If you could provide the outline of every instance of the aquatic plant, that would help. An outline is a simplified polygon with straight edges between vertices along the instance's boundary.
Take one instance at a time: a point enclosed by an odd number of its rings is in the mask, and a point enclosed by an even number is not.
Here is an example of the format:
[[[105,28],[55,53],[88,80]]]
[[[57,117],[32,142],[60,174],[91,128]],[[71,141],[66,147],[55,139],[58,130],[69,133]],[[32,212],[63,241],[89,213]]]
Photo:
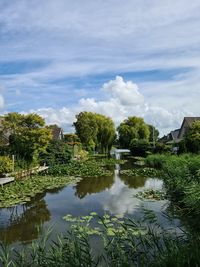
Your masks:
[[[153,177],[158,177],[160,174],[161,173],[157,170],[153,168],[145,167],[143,168],[136,168],[125,170],[120,170],[120,173],[124,175],[131,176],[136,176]]]
[[[111,172],[107,170],[95,161],[90,160],[82,162],[80,161],[76,161],[74,160],[65,165],[56,165],[49,168],[46,172],[46,174],[53,175],[65,175],[74,176],[89,177],[108,176],[112,174]]]
[[[70,215],[65,216],[65,220],[72,224],[70,229],[64,236],[58,236],[56,241],[50,241],[51,230],[48,229],[40,239],[32,243],[31,246],[21,247],[19,250],[8,247],[1,243],[0,262],[3,266],[15,267],[30,266],[36,267],[37,266],[45,267],[49,266],[56,267],[68,266],[70,267],[117,266],[121,267],[128,266],[144,266],[155,267],[159,266],[163,267],[174,266],[182,267],[183,266],[199,266],[200,262],[199,253],[199,243],[200,239],[199,235],[193,236],[188,233],[183,233],[178,235],[174,232],[169,232],[158,225],[155,219],[155,215],[150,211],[146,210],[146,222],[145,226],[128,218],[120,219],[116,216],[111,216],[107,214],[100,218],[96,213],[91,213],[90,215],[77,218]],[[101,242],[101,249],[94,251],[91,240],[95,234],[98,238],[98,242]],[[95,216],[98,221],[99,228],[92,224]],[[150,222],[155,222],[148,226],[148,217]]]
[[[65,185],[74,184],[81,180],[79,179],[81,178],[69,177],[64,177],[44,176],[34,176],[21,180],[17,180],[14,182],[1,187],[0,190],[0,208],[13,206],[17,204],[21,203],[29,202],[33,196],[34,197],[37,194],[43,192],[43,191],[61,187]]]
[[[162,190],[147,189],[147,190],[140,191],[135,195],[138,199],[139,198],[143,200],[145,199],[152,200],[162,200],[166,199],[166,193]]]

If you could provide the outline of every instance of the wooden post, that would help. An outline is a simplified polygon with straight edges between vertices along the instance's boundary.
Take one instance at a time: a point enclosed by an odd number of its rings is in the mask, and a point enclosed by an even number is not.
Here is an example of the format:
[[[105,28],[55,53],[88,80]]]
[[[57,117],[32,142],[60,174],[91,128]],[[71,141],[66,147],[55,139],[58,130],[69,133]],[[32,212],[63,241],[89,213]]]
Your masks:
[[[16,156],[12,155],[12,165],[13,163],[12,168],[13,173],[14,172],[15,166],[15,157]]]

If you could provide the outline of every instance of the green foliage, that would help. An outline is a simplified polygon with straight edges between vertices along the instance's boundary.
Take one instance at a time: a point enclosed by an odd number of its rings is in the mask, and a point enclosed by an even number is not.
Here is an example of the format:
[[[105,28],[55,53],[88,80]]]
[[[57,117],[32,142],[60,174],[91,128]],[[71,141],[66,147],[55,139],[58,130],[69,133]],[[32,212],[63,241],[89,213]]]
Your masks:
[[[76,159],[81,161],[85,161],[88,160],[88,152],[84,150],[80,150],[78,154],[76,155]]]
[[[34,197],[36,194],[44,192],[45,190],[49,190],[54,188],[58,188],[69,184],[74,184],[80,180],[79,178],[69,177],[64,177],[44,176],[34,176],[21,180],[15,180],[15,182],[8,184],[7,185],[0,188],[0,208],[5,207],[10,207],[15,205],[19,203],[24,203],[30,201],[32,197]]]
[[[142,191],[138,192],[135,196],[138,198],[143,200],[146,199],[155,201],[156,200],[162,200],[166,199],[166,193],[164,191],[158,190],[149,189]]]
[[[149,139],[150,133],[149,126],[145,123],[143,119],[138,117],[130,117],[127,119],[119,125],[118,129],[119,137],[119,143],[120,147],[125,148],[130,148],[131,142],[131,141],[135,139],[137,140],[142,139],[148,141]]]
[[[6,173],[8,173],[12,171],[13,164],[11,159],[7,156],[0,156],[0,175]]]
[[[44,152],[49,142],[52,138],[50,129],[45,128],[45,123],[43,118],[36,114],[29,114],[25,115],[17,113],[9,113],[4,116],[2,123],[3,131],[9,133],[9,147],[10,153],[15,155],[17,158],[26,160],[28,162],[37,161],[39,153]]]
[[[154,128],[156,127],[152,125],[148,125],[150,133],[149,138],[149,142],[156,142],[157,141],[159,136],[159,132],[158,129]]]
[[[163,168],[164,164],[165,163],[167,159],[166,155],[156,154],[152,154],[154,155],[149,155],[149,156],[145,158],[145,164],[149,167],[156,168],[160,169]]]
[[[130,148],[132,155],[137,156],[142,156],[142,157],[146,156],[147,153],[150,149],[150,145],[148,141],[144,139],[132,139],[130,144]]]
[[[197,153],[199,153],[200,151],[200,121],[194,121],[192,124],[192,125],[189,130],[184,139],[185,139],[185,145],[187,149],[188,152]]]
[[[111,119],[100,114],[89,112],[80,112],[76,117],[77,121],[74,124],[76,130],[76,134],[77,134],[81,141],[81,142],[88,151],[97,151],[102,153],[106,153],[110,151],[112,145],[116,137],[114,124],[112,120]]]
[[[159,154],[166,153],[170,153],[171,151],[171,145],[169,145],[162,143],[157,142],[155,145],[155,148],[154,146],[152,150],[154,154],[155,153],[161,153]]]
[[[43,236],[38,240],[33,242],[30,246],[17,250],[7,247],[1,242],[0,262],[3,266],[18,267],[24,266],[43,267],[51,266],[60,267],[64,266],[69,267],[75,267],[114,266],[125,267],[134,266],[165,267],[171,266],[178,267],[186,266],[191,267],[200,265],[199,250],[199,245],[200,239],[199,235],[192,235],[185,233],[178,236],[172,231],[169,232],[158,225],[155,215],[150,210],[144,210],[144,219],[140,222],[134,221],[128,218],[120,219],[116,216],[111,216],[107,214],[100,218],[95,212],[89,215],[78,218],[72,216],[68,214],[64,218],[71,226],[69,231],[63,236],[58,236],[56,241],[49,242],[51,230],[47,230]],[[98,241],[102,244],[102,248],[95,253],[90,242],[95,235]],[[94,218],[98,218],[98,227],[94,223]],[[143,226],[142,221],[149,222]],[[151,226],[147,225],[151,222]]]
[[[55,165],[61,164],[65,164],[70,161],[70,160],[72,156],[70,151],[69,150],[69,146],[64,141],[60,140],[51,140],[48,145],[45,152],[40,155],[40,159],[41,163],[45,163],[50,166]]]
[[[66,165],[55,165],[49,168],[46,172],[51,175],[65,175],[74,176],[89,177],[93,177],[102,176],[111,175],[111,172],[107,171],[106,169],[102,167],[95,161],[90,161],[90,160],[82,162],[83,161],[77,161],[73,160],[75,161],[71,161]]]
[[[152,168],[146,167],[144,168],[135,168],[127,170],[120,170],[120,173],[124,175],[130,176],[134,176],[151,177],[159,177],[160,174],[156,169]]]
[[[199,195],[200,189],[200,156],[196,156],[188,154],[184,155],[167,157],[163,167],[163,176],[168,195],[171,196],[172,200],[176,202],[179,206],[183,208],[182,211],[187,214],[190,213],[197,219],[200,215],[199,207],[200,203],[200,193]]]

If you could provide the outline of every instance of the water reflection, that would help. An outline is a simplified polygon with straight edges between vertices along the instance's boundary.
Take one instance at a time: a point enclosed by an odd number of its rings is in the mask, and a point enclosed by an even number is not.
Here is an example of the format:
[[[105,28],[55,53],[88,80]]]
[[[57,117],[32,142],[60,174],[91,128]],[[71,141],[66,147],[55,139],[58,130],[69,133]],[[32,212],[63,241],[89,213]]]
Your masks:
[[[136,198],[135,195],[138,191],[149,188],[162,188],[162,180],[140,177],[133,177],[125,176],[120,174],[120,167],[125,168],[129,164],[128,163],[122,166],[116,165],[113,176],[107,177],[97,177],[83,178],[75,187],[67,186],[59,189],[55,189],[38,195],[25,205],[19,205],[11,209],[0,209],[0,240],[5,240],[9,243],[22,242],[28,242],[38,237],[37,227],[40,225],[52,226],[53,224],[54,233],[66,232],[66,223],[62,218],[67,214],[71,214],[74,216],[88,215],[91,211],[95,211],[102,216],[107,211],[114,215],[119,214],[134,217],[141,213],[141,205],[142,201]],[[163,202],[158,201],[153,203],[148,204],[150,209],[152,208],[156,213],[161,213]]]
[[[74,187],[76,191],[75,194],[77,196],[81,199],[88,195],[95,193],[98,193],[110,188],[113,185],[114,181],[114,177],[112,176],[108,177],[92,177],[82,179],[78,184]]]
[[[38,238],[38,226],[42,225],[45,222],[50,220],[51,216],[44,199],[45,193],[39,195],[30,202],[26,204],[22,205],[18,205],[18,206],[7,209],[5,209],[5,217],[7,217],[6,227],[1,225],[0,230],[0,240],[4,241],[8,244],[19,241],[22,242],[26,241],[27,242],[32,240]]]
[[[144,186],[146,181],[147,181],[147,178],[146,177],[138,176],[133,177],[122,175],[120,177],[121,179],[124,183],[126,185],[130,188],[139,188]]]

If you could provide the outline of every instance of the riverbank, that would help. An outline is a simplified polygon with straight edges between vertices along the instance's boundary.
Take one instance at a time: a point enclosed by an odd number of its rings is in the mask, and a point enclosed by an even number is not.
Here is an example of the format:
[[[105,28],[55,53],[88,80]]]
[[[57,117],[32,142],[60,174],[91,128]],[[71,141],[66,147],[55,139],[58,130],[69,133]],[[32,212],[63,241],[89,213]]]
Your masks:
[[[66,187],[52,195],[48,194],[43,200],[45,208],[53,218],[48,224],[54,223],[58,233],[66,232],[66,227],[70,231],[70,235],[64,235],[65,239],[61,241],[56,245],[52,243],[52,249],[44,249],[40,259],[45,262],[43,266],[58,266],[58,263],[63,264],[69,262],[70,266],[80,266],[80,262],[86,261],[83,266],[94,266],[98,263],[94,259],[94,251],[98,251],[97,244],[100,236],[106,242],[103,253],[98,256],[106,255],[107,266],[132,266],[139,264],[138,266],[176,266],[180,267],[185,266],[194,266],[198,263],[199,237],[197,232],[194,234],[188,231],[182,231],[178,228],[183,225],[178,223],[177,216],[166,219],[170,202],[159,197],[153,201],[149,200],[142,195],[142,198],[134,197],[140,192],[145,192],[153,186],[159,190],[162,186],[162,180],[141,176],[136,176],[139,171],[131,171],[123,174],[129,164],[115,166],[114,176],[88,177],[84,178],[73,187]],[[180,179],[176,179],[177,173],[184,170],[185,162],[178,168],[171,157],[171,168],[174,169],[174,176],[165,169],[171,180],[180,183]],[[34,253],[38,259],[41,243],[46,248],[41,236],[33,245],[39,249]],[[100,230],[103,225],[104,231],[102,229],[99,235],[98,225],[91,224],[93,217],[100,222]],[[120,221],[121,226],[125,232],[115,230],[115,222]],[[27,214],[30,214],[36,203],[33,202]],[[154,176],[157,172],[145,171],[144,173]],[[73,214],[65,218],[67,222],[62,222],[65,214]],[[174,203],[167,188],[167,197]],[[102,213],[107,212],[106,216],[102,221]],[[121,219],[117,216],[108,214],[119,214]],[[31,253],[31,250],[26,250],[26,253]],[[136,246],[139,242],[143,246]],[[179,161],[179,156],[174,158]],[[99,215],[89,214],[93,212]],[[100,260],[99,266],[103,264]],[[101,163],[101,165],[105,165],[105,162]],[[153,191],[148,191],[151,195]],[[55,254],[50,254],[53,250]],[[86,251],[87,257],[83,251]],[[16,224],[15,220],[12,224]]]

